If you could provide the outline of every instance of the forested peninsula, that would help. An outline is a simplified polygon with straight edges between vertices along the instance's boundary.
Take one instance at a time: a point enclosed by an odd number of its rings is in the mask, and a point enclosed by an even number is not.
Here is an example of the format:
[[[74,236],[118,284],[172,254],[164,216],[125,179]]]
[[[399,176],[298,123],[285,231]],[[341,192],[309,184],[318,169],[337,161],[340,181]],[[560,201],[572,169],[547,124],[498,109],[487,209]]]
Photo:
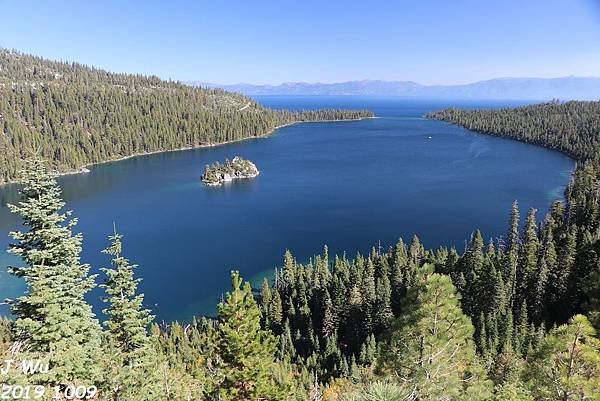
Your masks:
[[[149,76],[113,73],[75,63],[51,61],[38,57],[0,48],[0,124],[3,134],[0,138],[0,184],[18,179],[23,159],[35,154],[50,162],[51,168],[61,173],[82,171],[88,165],[142,154],[212,145],[268,135],[278,127],[296,122],[313,121],[348,120],[372,117],[374,113],[364,110],[338,110],[290,111],[269,109],[242,95],[217,89],[198,88]]]
[[[426,117],[460,125],[468,129],[485,134],[508,138],[534,144],[559,151],[581,162],[590,162],[596,166],[600,165],[600,101],[571,101],[567,102],[553,101],[548,103],[538,104],[514,108],[471,110],[466,110],[451,108],[427,114]]]

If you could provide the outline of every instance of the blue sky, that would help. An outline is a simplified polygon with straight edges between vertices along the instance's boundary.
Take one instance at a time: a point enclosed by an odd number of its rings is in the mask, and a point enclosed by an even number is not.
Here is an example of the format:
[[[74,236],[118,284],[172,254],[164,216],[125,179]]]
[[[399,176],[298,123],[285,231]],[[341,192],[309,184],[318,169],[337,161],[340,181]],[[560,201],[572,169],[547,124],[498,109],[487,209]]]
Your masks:
[[[195,80],[220,83],[277,83],[289,81],[332,82],[360,79],[410,80],[426,84],[453,84],[506,76],[551,77],[571,75],[600,76],[600,0],[416,0],[377,1],[329,0],[161,1],[56,1],[0,0],[0,46],[55,59],[76,61],[115,71],[151,74],[183,81]]]

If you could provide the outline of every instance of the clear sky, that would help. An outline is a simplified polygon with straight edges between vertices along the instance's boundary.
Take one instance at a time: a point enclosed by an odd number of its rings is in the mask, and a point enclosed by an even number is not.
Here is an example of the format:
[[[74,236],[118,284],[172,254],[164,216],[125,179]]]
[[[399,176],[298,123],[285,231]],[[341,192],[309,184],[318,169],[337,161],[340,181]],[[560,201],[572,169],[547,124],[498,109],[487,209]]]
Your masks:
[[[0,46],[55,59],[81,62],[114,71],[151,74],[183,81],[194,80],[219,83],[277,83],[289,81],[330,82],[365,79],[411,80],[426,84],[445,84],[462,83],[498,77],[517,76],[521,77],[600,76],[600,0],[361,0],[296,0],[124,1],[103,0],[59,1],[0,0]]]

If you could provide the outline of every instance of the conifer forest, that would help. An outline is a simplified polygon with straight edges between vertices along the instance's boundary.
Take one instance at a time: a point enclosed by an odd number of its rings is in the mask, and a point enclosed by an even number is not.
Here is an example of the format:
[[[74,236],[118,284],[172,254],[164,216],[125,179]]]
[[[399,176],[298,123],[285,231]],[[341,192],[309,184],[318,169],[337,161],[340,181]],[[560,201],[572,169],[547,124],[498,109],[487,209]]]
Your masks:
[[[74,63],[56,62],[0,48],[0,125],[4,134],[0,139],[0,183],[18,180],[22,164],[21,160],[35,154],[49,161],[52,169],[62,173],[84,170],[87,165],[148,153],[212,145],[269,135],[276,127],[296,122],[369,118],[373,114],[365,110],[318,110],[292,111],[267,109],[243,95],[216,89],[197,88],[157,78],[138,75],[112,73]]]
[[[351,256],[330,254],[327,246],[309,261],[297,260],[291,251],[282,250],[282,264],[256,289],[237,271],[231,271],[229,290],[218,304],[216,316],[158,324],[138,287],[145,270],[128,257],[128,238],[117,231],[106,233],[105,264],[96,276],[81,259],[84,233],[78,233],[76,216],[63,199],[56,174],[79,170],[88,165],[144,153],[216,144],[267,135],[280,125],[306,121],[358,119],[374,116],[370,111],[332,109],[300,112],[269,109],[244,96],[217,89],[197,88],[153,77],[113,73],[73,63],[55,62],[13,51],[0,50],[0,182],[21,181],[19,201],[9,207],[23,224],[11,234],[10,253],[21,261],[8,271],[25,282],[26,291],[8,302],[11,314],[0,319],[0,351],[6,364],[1,366],[2,399],[26,399],[14,389],[25,389],[30,399],[83,399],[120,401],[187,400],[226,401],[468,401],[600,401],[600,101],[551,102],[513,108],[468,110],[446,109],[425,116],[484,134],[519,140],[562,152],[578,162],[561,200],[555,201],[547,211],[521,210],[517,201],[496,213],[506,215],[505,236],[490,240],[475,226],[464,250],[446,246],[427,250],[417,235],[399,240],[394,246]],[[102,291],[102,316],[95,315],[87,298],[94,287]],[[40,361],[47,369],[24,371],[24,361]]]

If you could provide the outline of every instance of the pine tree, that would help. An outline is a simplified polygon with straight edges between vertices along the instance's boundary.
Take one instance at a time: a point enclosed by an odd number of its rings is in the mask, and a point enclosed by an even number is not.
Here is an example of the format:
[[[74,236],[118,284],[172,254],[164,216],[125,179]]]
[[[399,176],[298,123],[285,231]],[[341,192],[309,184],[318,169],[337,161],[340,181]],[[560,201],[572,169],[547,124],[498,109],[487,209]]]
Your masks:
[[[364,336],[366,332],[370,333],[370,326],[365,327],[364,323],[365,321],[370,325],[371,319],[365,319],[364,313],[364,307],[365,303],[359,288],[356,284],[350,291],[346,313],[345,325],[343,332],[339,333],[340,337],[344,339],[344,342],[349,349],[354,352],[359,350],[361,345],[364,340]]]
[[[325,344],[325,348],[322,356],[324,361],[323,365],[327,373],[329,373],[329,376],[337,375],[340,372],[336,371],[341,367],[343,358],[340,348],[339,350],[337,335],[335,332],[334,334],[327,338]]]
[[[489,310],[498,313],[505,313],[508,306],[508,301],[507,288],[502,278],[502,272],[496,272],[495,280],[493,280],[493,288],[491,292],[493,299],[491,304],[494,308]]]
[[[103,370],[111,369],[113,373],[106,375],[105,392],[115,400],[126,399],[131,401],[138,400],[151,399],[150,394],[160,394],[157,384],[158,378],[156,374],[160,360],[151,344],[147,329],[153,318],[148,310],[143,308],[143,294],[138,294],[137,288],[141,279],[134,279],[134,270],[138,265],[131,265],[127,259],[122,256],[122,236],[116,233],[108,238],[112,244],[102,252],[111,257],[111,268],[103,268],[106,278],[103,286],[107,296],[102,299],[109,305],[102,311],[107,317],[105,324],[108,329],[103,346]]]
[[[372,363],[375,359],[376,347],[376,342],[374,334],[371,334],[363,344],[362,343],[361,350],[359,356],[359,362],[364,365],[368,365]]]
[[[524,361],[514,349],[510,343],[509,343],[497,356],[490,370],[490,377],[496,385],[502,385],[506,383],[512,383],[519,379],[519,377],[523,370]]]
[[[362,315],[361,327],[363,328],[363,332],[371,332],[374,326],[376,317],[374,311],[377,293],[375,278],[375,268],[371,257],[369,257],[366,263],[360,286],[360,292],[362,305],[360,314]]]
[[[546,300],[550,297],[546,297],[549,269],[544,255],[543,254],[538,263],[537,270],[533,276],[531,281],[529,297],[530,299],[532,320],[538,324],[542,322],[546,314]]]
[[[272,295],[269,306],[268,311],[268,320],[270,324],[271,329],[275,335],[281,334],[281,327],[283,316],[282,303],[281,298],[278,291],[275,291]]]
[[[269,308],[271,301],[272,296],[272,292],[270,288],[268,279],[265,277],[263,280],[258,301],[261,312],[261,320],[263,327],[271,327],[271,323],[269,319]]]
[[[531,340],[529,330],[529,321],[528,317],[527,306],[525,302],[521,306],[521,308],[518,317],[518,324],[515,331],[515,343],[517,351],[521,356],[526,356],[528,351],[530,347]]]
[[[337,329],[335,314],[332,303],[331,298],[327,290],[325,296],[323,300],[323,311],[322,330],[322,334],[324,338],[331,336]]]
[[[407,261],[407,254],[406,247],[401,238],[393,249],[391,268],[391,301],[392,312],[397,316],[400,312],[401,308],[401,300],[405,295],[407,284],[407,278],[405,272]]]
[[[482,278],[484,266],[483,241],[480,231],[476,230],[471,236],[471,240],[462,261],[462,272],[466,280],[465,288],[462,293],[463,297],[463,308],[468,316],[477,316],[483,308],[483,303],[480,303],[481,300],[480,295],[483,291],[484,284]]]
[[[435,400],[439,399],[456,400],[470,399],[483,400],[489,396],[489,383],[475,353],[473,338],[474,331],[470,321],[461,311],[459,305],[459,297],[449,277],[433,273],[424,273],[416,289],[409,291],[405,313],[394,321],[389,340],[383,345],[381,357],[378,362],[379,370],[398,378],[400,382],[414,389],[416,398],[420,400]]]
[[[531,306],[532,318],[539,324],[542,320],[546,320],[548,312],[552,310],[552,305],[557,302],[561,302],[561,294],[565,292],[559,288],[563,286],[560,284],[562,273],[558,271],[558,264],[556,247],[554,237],[554,233],[556,230],[556,224],[551,215],[548,215],[541,233],[542,237],[542,242],[537,271],[532,288],[534,297]]]
[[[11,268],[10,273],[25,280],[27,288],[26,294],[10,302],[11,311],[16,318],[14,325],[16,339],[25,343],[30,351],[49,359],[50,373],[43,375],[41,381],[55,383],[89,382],[97,379],[100,348],[100,326],[84,297],[95,285],[95,276],[89,276],[89,266],[80,263],[82,234],[73,235],[72,231],[78,220],[70,218],[71,212],[60,212],[65,204],[61,198],[60,188],[42,160],[35,158],[27,161],[27,169],[23,172],[24,186],[20,191],[21,199],[17,205],[9,205],[12,212],[20,215],[27,230],[10,233],[17,243],[10,246],[9,251],[23,259],[24,266]]]
[[[405,401],[414,399],[410,389],[406,388],[394,383],[384,382],[377,381],[370,383],[355,390],[342,395],[340,401]]]
[[[375,328],[377,332],[381,332],[387,328],[389,324],[389,322],[393,317],[391,305],[391,288],[389,279],[387,274],[377,279],[376,292],[376,299],[374,311],[375,315]]]
[[[505,252],[504,269],[504,281],[507,287],[507,299],[511,301],[511,303],[516,290],[516,281],[519,247],[519,209],[518,202],[515,200],[512,205],[509,228],[507,239],[507,248]]]
[[[425,250],[417,235],[414,235],[411,240],[409,247],[408,253],[414,262],[419,262],[425,253]]]
[[[572,272],[574,271],[575,259],[577,251],[577,236],[576,229],[574,227],[566,231],[563,246],[560,247],[558,254],[557,272],[552,277],[552,284],[555,288],[554,293],[554,302],[551,314],[554,322],[565,322],[573,313],[572,306],[573,302],[565,302],[565,298],[570,297],[569,290],[571,286],[570,282],[572,279]]]
[[[109,239],[112,244],[102,252],[111,257],[110,263],[112,267],[100,269],[106,274],[105,283],[101,286],[105,291],[107,296],[102,300],[109,305],[102,311],[107,317],[105,324],[114,342],[122,353],[126,365],[134,365],[141,350],[143,352],[149,341],[147,329],[153,318],[148,309],[143,309],[144,294],[138,294],[138,286],[142,279],[134,279],[134,270],[139,266],[130,264],[128,260],[122,256],[122,240],[123,236],[115,232]]]
[[[536,281],[537,276],[536,273],[538,265],[538,256],[540,252],[540,248],[535,217],[536,209],[530,208],[527,214],[522,243],[520,248],[517,272],[517,292],[515,301],[518,305],[526,300],[531,307],[535,308],[537,302],[536,297],[536,293],[544,290],[537,288],[538,284]],[[547,277],[547,266],[543,265],[544,273]]]
[[[512,309],[508,308],[506,315],[501,317],[503,323],[502,325],[500,341],[501,349],[505,349],[509,347],[514,350],[514,319]]]
[[[535,218],[536,209],[530,208],[526,217],[523,238],[522,245],[520,249],[521,252],[520,257],[519,266],[523,271],[523,277],[526,279],[531,277],[536,268],[539,249],[539,241],[537,233],[536,216]]]
[[[276,366],[275,360],[276,340],[270,333],[261,329],[260,324],[260,311],[253,297],[249,282],[243,283],[238,272],[232,272],[231,278],[232,284],[232,290],[218,306],[218,331],[219,335],[218,346],[218,352],[221,358],[220,369],[223,379],[220,385],[219,394],[220,400],[225,401],[260,400],[282,400],[292,393],[292,385],[289,377],[285,376],[286,382],[277,382],[273,377]]]
[[[490,351],[490,356],[495,357],[500,348],[500,335],[498,325],[498,317],[501,316],[497,313],[489,313],[486,317],[486,329],[488,333],[488,348]]]
[[[493,257],[490,254],[486,255],[482,271],[477,280],[476,297],[478,301],[478,308],[480,313],[489,313],[493,311],[496,312],[503,309],[505,307],[504,296],[504,291],[501,273],[497,272]]]
[[[576,315],[566,324],[551,330],[532,355],[528,362],[526,377],[533,395],[537,399],[564,401],[575,400],[598,400],[600,393],[600,340],[595,337],[596,332],[587,319],[581,315]]]
[[[283,326],[283,331],[279,338],[279,342],[277,356],[278,360],[292,359],[295,357],[296,353],[291,332],[289,321],[287,318]]]
[[[294,286],[295,282],[295,270],[296,264],[292,254],[289,250],[286,250],[284,256],[284,264],[282,272],[284,286]]]

